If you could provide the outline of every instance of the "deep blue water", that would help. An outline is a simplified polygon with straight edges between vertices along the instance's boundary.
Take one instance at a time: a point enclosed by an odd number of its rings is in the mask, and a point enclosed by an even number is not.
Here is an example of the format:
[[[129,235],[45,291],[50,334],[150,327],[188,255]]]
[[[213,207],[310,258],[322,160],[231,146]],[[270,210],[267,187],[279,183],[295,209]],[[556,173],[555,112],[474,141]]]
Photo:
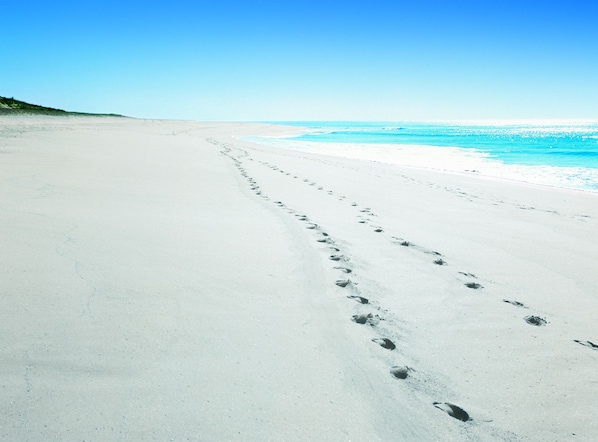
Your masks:
[[[488,157],[506,164],[564,167],[598,168],[598,122],[590,123],[558,123],[481,125],[424,123],[301,122],[291,122],[286,124],[308,128],[306,133],[294,139],[300,141],[326,142],[424,145],[442,147],[454,147],[477,150],[487,153]]]

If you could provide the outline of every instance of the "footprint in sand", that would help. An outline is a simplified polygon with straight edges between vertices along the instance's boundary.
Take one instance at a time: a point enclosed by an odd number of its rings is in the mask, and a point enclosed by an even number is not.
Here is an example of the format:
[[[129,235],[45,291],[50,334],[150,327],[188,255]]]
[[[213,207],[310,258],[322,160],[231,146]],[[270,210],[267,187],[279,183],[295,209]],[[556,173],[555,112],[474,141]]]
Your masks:
[[[344,259],[344,256],[342,255],[331,255],[330,254],[329,259],[335,261],[340,261]]]
[[[351,281],[347,279],[348,280],[338,280],[334,283],[338,286],[344,288],[353,283]]]
[[[594,350],[598,350],[598,345],[597,345],[590,341],[586,341],[574,340],[574,342],[587,347]]]
[[[347,296],[347,298],[355,300],[360,303],[363,304],[368,304],[369,302],[370,301],[366,298],[360,296],[354,295],[349,295],[351,296]]]
[[[406,379],[408,376],[410,371],[414,371],[409,367],[405,366],[395,366],[391,367],[390,372],[392,376],[398,379]]]
[[[484,287],[480,284],[475,282],[468,282],[464,284],[466,285],[465,286],[472,289],[480,289]]]
[[[352,315],[352,321],[357,323],[360,324],[366,324],[369,320],[373,318],[373,315],[370,313],[366,314]]]
[[[524,319],[528,324],[536,326],[543,326],[547,324],[547,322],[545,319],[538,316],[530,315],[531,316],[526,316]]]
[[[390,339],[386,338],[373,338],[372,341],[378,344],[382,347],[386,349],[393,350],[397,347],[396,346]]]
[[[528,308],[522,303],[517,301],[511,300],[503,299],[503,302],[511,304],[517,307],[524,308]]]
[[[374,232],[380,233],[384,231],[383,230],[382,228],[377,228],[373,230],[375,231]]]
[[[445,261],[442,259],[438,259],[432,262],[434,263],[434,264],[443,266],[447,265],[446,261]]]
[[[472,420],[466,411],[456,405],[446,402],[443,403],[439,402],[434,402],[433,405],[437,408],[445,412],[450,416],[456,419],[466,422]]]
[[[336,269],[340,270],[345,273],[350,274],[348,273],[352,273],[352,270],[346,267],[333,267]],[[334,249],[335,251],[339,251],[339,249],[335,248]]]

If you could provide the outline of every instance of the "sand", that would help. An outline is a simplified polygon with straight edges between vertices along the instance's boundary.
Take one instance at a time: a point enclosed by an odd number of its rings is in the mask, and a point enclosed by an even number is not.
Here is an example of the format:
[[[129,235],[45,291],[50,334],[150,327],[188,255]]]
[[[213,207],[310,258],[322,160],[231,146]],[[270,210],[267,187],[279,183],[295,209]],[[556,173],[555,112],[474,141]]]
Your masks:
[[[130,440],[265,441],[296,440],[595,440],[598,436],[595,414],[598,403],[598,328],[598,195],[400,166],[375,161],[263,146],[241,140],[246,135],[282,133],[293,129],[258,124],[210,123],[74,117],[4,117],[0,119],[1,320],[0,325],[0,440]]]

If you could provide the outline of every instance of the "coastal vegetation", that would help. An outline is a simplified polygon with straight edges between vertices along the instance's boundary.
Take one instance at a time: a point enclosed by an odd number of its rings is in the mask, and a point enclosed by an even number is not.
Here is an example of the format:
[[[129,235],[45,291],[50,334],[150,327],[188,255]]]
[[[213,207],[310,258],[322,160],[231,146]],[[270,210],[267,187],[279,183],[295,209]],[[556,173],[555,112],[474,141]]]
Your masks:
[[[0,115],[33,115],[66,116],[123,116],[116,114],[100,114],[77,112],[71,112],[59,109],[32,104],[14,99],[15,98],[8,98],[0,96]]]

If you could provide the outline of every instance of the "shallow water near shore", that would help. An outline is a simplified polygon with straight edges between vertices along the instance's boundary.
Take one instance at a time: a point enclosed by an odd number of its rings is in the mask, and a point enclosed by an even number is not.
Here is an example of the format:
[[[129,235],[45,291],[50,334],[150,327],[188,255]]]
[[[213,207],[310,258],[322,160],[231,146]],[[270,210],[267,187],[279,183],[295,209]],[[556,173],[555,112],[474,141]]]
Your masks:
[[[410,123],[372,122],[285,122],[284,124],[302,128],[296,134],[283,138],[252,138],[253,142],[333,155],[373,160],[409,166],[458,172],[464,172],[537,184],[598,192],[598,121],[578,120],[563,121],[509,121]]]

